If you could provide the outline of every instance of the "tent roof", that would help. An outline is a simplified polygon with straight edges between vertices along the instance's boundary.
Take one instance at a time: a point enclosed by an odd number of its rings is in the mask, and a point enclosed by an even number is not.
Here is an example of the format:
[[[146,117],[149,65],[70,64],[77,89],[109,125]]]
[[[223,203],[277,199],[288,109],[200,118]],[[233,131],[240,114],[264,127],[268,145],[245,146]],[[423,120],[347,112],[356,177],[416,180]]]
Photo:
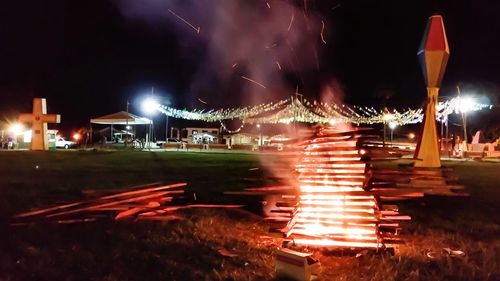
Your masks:
[[[109,124],[118,125],[139,125],[150,124],[151,120],[147,118],[134,115],[135,114],[128,113],[124,111],[119,111],[121,112],[118,112],[103,116],[91,119],[91,123],[98,124],[106,124],[111,125]]]

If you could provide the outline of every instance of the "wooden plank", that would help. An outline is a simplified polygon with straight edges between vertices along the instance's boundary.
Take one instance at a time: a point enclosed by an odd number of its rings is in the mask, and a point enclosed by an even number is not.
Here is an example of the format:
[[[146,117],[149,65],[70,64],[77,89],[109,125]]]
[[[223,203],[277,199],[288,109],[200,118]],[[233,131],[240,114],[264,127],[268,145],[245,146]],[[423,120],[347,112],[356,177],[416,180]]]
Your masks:
[[[115,220],[119,220],[133,215],[143,211],[148,210],[154,209],[160,207],[160,203],[159,202],[151,201],[153,202],[148,202],[145,206],[137,207],[126,210],[119,213],[115,216]]]
[[[99,210],[99,208],[114,206],[126,203],[141,201],[148,200],[152,200],[150,199],[161,197],[169,193],[168,191],[159,191],[161,192],[157,192],[150,194],[137,197],[128,198],[115,201],[93,205],[91,205],[87,207],[75,209],[67,211],[60,212],[48,215],[47,217],[52,217],[65,215],[72,214],[80,212],[88,211],[92,211]]]
[[[112,195],[99,197],[95,199],[91,200],[86,200],[73,203],[65,204],[52,207],[32,211],[19,214],[13,217],[15,218],[19,218],[31,216],[39,215],[69,208],[83,205],[88,204],[94,203],[99,200],[106,200],[115,198],[143,193],[148,192],[167,189],[185,186],[188,185],[185,183],[179,183],[175,184],[167,185],[159,187],[149,188],[134,191],[124,192]]]

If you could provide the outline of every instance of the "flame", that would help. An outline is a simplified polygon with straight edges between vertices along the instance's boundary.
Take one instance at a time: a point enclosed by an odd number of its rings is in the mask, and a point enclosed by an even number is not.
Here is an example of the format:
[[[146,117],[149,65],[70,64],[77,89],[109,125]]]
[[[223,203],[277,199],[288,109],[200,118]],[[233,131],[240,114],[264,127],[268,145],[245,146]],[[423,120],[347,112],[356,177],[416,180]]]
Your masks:
[[[378,224],[379,220],[378,205],[373,195],[367,192],[363,188],[365,180],[366,164],[362,162],[357,144],[357,139],[352,135],[334,135],[340,132],[332,127],[321,129],[319,136],[311,141],[305,148],[302,160],[296,165],[296,169],[299,173],[299,206],[293,220],[293,225],[287,234],[292,237],[295,243],[316,246],[339,247],[354,247],[377,248],[381,246],[381,240],[378,236]]]

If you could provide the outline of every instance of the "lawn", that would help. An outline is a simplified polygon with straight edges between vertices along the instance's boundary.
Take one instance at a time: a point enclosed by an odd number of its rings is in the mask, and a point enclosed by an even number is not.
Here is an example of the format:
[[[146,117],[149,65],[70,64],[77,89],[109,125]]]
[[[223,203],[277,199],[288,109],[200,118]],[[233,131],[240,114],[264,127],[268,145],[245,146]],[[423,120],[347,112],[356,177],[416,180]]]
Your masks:
[[[170,222],[99,220],[95,222],[72,224],[37,224],[26,226],[10,226],[9,221],[14,214],[31,209],[82,199],[89,193],[103,191],[108,192],[154,182],[165,183],[188,182],[188,192],[197,194],[197,200],[204,202],[229,202],[234,199],[222,195],[222,191],[277,184],[263,169],[261,163],[274,156],[260,156],[253,154],[223,153],[67,151],[47,152],[4,152],[0,156],[0,280],[270,280],[274,279],[273,252],[280,242],[259,238],[266,235],[267,228],[258,215],[242,210],[191,210],[182,212],[185,220]],[[444,162],[444,166],[453,167],[470,194],[470,198],[427,198],[399,203],[401,213],[411,215],[413,220],[405,224],[402,234],[406,242],[393,256],[387,254],[365,255],[360,258],[345,254],[315,252],[322,264],[321,280],[500,280],[500,218],[497,214],[500,192],[498,188],[500,164],[475,162]],[[444,247],[463,250],[466,257],[451,257],[441,253]],[[237,255],[229,258],[220,253],[221,248]],[[382,165],[396,165],[393,161]]]

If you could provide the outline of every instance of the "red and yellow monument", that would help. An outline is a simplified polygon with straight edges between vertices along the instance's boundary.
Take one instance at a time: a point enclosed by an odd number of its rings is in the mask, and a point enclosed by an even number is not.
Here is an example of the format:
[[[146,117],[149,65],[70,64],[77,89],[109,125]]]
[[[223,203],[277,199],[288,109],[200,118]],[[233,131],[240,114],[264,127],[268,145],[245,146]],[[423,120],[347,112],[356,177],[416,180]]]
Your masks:
[[[48,150],[48,137],[47,133],[48,123],[60,123],[60,115],[56,114],[47,114],[46,101],[44,98],[34,98],[33,103],[33,112],[20,114],[19,119],[20,122],[26,122],[32,124],[32,136],[30,150]]]
[[[440,155],[436,126],[436,106],[438,99],[438,95],[450,53],[445,31],[442,17],[438,15],[429,18],[427,24],[422,42],[418,52],[418,55],[427,86],[427,99],[426,103],[423,123],[419,141],[418,141],[414,157],[416,161],[415,167],[432,167],[436,168],[441,166]]]

